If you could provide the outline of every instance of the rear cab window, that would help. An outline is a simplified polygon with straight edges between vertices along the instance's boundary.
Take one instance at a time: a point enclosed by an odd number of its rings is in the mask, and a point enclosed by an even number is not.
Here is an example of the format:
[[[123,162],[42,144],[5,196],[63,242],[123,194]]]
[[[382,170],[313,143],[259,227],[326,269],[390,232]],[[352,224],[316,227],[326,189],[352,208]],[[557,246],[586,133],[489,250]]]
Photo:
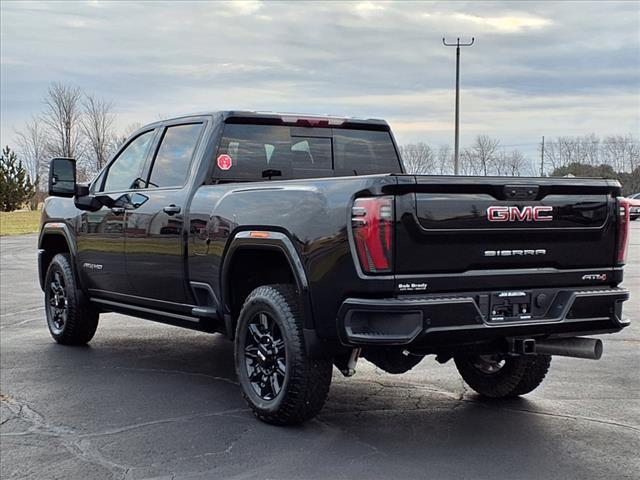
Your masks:
[[[401,172],[399,159],[389,132],[330,128],[315,128],[277,125],[235,124],[225,124],[215,161],[214,178],[218,181],[260,181],[270,179],[295,179],[391,173]]]

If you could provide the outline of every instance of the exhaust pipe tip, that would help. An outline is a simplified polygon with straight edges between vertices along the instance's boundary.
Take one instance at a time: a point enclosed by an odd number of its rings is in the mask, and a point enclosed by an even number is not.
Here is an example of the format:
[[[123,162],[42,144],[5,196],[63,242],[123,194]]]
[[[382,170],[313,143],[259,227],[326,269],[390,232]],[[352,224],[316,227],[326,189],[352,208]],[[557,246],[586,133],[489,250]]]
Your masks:
[[[602,357],[603,351],[603,344],[601,340],[599,339],[595,339],[594,350],[594,355],[593,359],[598,360]]]
[[[597,360],[601,358],[603,353],[603,344],[601,340],[588,338],[575,337],[573,338],[564,338],[543,340],[536,342],[536,352],[539,354],[554,355]]]

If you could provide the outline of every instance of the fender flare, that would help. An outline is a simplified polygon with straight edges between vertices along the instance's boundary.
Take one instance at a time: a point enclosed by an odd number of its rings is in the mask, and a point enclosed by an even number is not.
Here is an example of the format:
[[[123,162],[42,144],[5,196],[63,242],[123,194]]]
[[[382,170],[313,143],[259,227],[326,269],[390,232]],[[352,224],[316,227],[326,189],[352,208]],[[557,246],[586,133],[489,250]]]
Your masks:
[[[72,259],[71,263],[77,282],[79,280],[75,264],[76,254],[76,247],[75,242],[72,241],[72,235],[68,225],[66,223],[53,221],[54,222],[48,222],[43,224],[38,239],[38,275],[41,288],[44,290],[44,277],[46,274],[46,269],[43,264],[44,258],[43,254],[44,250],[43,246],[44,238],[54,235],[63,237],[71,255]]]
[[[221,271],[220,284],[222,303],[222,307],[225,311],[225,323],[228,331],[233,337],[232,321],[231,316],[227,314],[226,308],[230,303],[230,290],[228,286],[229,270],[235,253],[244,248],[255,248],[269,250],[276,250],[282,252],[287,260],[293,274],[302,304],[305,334],[307,337],[307,329],[315,333],[308,279],[299,255],[293,243],[287,235],[281,232],[261,229],[263,230],[245,230],[237,232],[228,244],[223,258]]]

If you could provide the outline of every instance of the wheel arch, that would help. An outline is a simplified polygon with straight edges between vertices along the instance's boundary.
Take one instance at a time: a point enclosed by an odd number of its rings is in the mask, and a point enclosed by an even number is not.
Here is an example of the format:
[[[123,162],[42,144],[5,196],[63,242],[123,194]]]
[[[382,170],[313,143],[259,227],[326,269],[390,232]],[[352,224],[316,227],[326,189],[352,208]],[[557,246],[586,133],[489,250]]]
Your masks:
[[[313,331],[314,327],[308,280],[301,259],[290,238],[285,233],[265,230],[238,231],[229,244],[223,259],[220,282],[222,305],[225,315],[225,325],[229,336],[233,339],[239,309],[247,295],[257,286],[272,283],[294,283],[299,294],[303,311],[305,331]],[[260,259],[260,266],[256,268],[254,261]],[[262,278],[255,277],[263,274]],[[255,274],[243,276],[243,274]]]
[[[75,245],[71,240],[71,234],[67,225],[63,223],[55,222],[43,224],[40,234],[38,244],[38,274],[40,286],[44,291],[44,280],[49,265],[55,255],[61,253],[66,253],[70,254],[72,258],[71,264],[77,281],[78,280],[74,261],[76,252]]]

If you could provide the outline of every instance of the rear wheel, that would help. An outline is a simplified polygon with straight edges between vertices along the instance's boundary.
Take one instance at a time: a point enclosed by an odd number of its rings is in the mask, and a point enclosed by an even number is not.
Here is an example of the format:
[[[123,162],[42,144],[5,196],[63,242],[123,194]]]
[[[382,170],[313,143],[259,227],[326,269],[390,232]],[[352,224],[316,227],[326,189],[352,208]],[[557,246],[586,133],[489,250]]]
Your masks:
[[[328,395],[332,372],[332,363],[330,359],[312,359],[307,356],[304,341],[302,322],[297,293],[292,285],[270,285],[256,288],[247,298],[240,314],[235,337],[235,361],[237,373],[245,400],[259,419],[269,423],[280,425],[301,423],[314,417],[321,409]]]
[[[58,343],[69,345],[84,345],[92,339],[97,329],[99,313],[84,297],[82,293],[77,287],[68,254],[56,254],[49,265],[45,279],[45,309],[48,327],[51,335]]]
[[[519,356],[513,357],[501,355],[472,355],[470,356],[455,356],[455,363],[464,381],[474,390],[481,395],[493,398],[513,397],[529,393],[539,386],[545,377],[550,365],[551,359],[550,355]]]

